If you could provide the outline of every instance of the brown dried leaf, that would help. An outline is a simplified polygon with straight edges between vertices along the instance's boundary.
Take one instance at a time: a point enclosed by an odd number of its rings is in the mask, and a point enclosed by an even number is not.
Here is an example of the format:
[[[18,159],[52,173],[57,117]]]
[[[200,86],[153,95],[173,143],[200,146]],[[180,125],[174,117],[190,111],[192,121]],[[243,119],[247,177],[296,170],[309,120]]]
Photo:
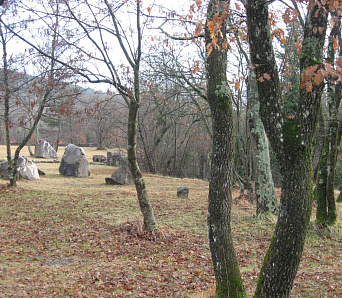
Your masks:
[[[313,86],[312,82],[309,81],[305,83],[305,87],[307,91],[308,92],[312,92],[313,88]]]
[[[336,60],[336,65],[340,67],[342,67],[342,56],[339,56]]]
[[[263,77],[268,80],[272,79],[271,78],[271,75],[267,73],[264,73]]]

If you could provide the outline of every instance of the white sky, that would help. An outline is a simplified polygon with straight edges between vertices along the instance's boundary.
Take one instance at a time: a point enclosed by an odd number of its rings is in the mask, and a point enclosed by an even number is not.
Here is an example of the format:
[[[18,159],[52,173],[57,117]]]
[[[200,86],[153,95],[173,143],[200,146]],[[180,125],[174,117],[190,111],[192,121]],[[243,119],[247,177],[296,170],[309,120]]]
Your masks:
[[[188,12],[190,5],[195,2],[191,0],[183,1],[165,1],[157,0],[153,1],[149,0],[144,0],[142,3],[142,11],[147,14],[147,9],[149,6],[152,7],[151,15],[159,15],[162,11],[159,5],[178,11]],[[109,42],[109,45],[113,47],[111,58],[113,59],[113,63],[118,64],[122,63],[126,64],[126,61],[116,41],[112,37]],[[129,28],[135,28],[135,16],[126,12],[124,10],[119,18],[121,19],[123,25],[126,29],[126,33],[129,34]],[[9,49],[14,53],[22,51],[26,46],[20,41],[13,41],[14,44],[10,44]],[[108,84],[85,84],[94,89],[106,91],[108,88]],[[147,30],[146,28],[145,32],[145,40],[149,43],[151,39],[150,35],[159,34],[154,30]],[[96,64],[102,72],[107,72],[106,67],[101,67],[101,64]],[[158,27],[161,21],[157,19],[151,26]],[[273,7],[279,7],[280,5],[277,0],[273,5]],[[89,45],[89,41],[85,41],[82,46],[86,47]],[[178,30],[178,28],[174,29],[170,24],[169,28],[171,32],[174,30]],[[28,72],[32,72],[33,66],[28,68]],[[145,47],[144,54],[148,54]],[[0,55],[2,55],[2,49],[0,49]],[[184,53],[189,54],[188,49]],[[90,65],[87,67],[91,68],[94,67]],[[32,2],[27,0],[28,2]]]

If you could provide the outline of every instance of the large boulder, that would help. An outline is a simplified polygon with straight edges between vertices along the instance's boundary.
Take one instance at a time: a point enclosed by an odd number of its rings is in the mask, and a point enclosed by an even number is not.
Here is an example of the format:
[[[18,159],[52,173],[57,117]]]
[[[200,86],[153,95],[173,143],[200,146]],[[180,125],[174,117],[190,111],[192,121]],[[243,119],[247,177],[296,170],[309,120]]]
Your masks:
[[[26,157],[19,156],[17,163],[17,178],[21,178],[29,180],[38,180],[40,179],[38,169],[35,163],[30,158]],[[5,179],[9,179],[8,169],[8,164],[7,160],[1,162],[0,167],[0,176]]]
[[[53,158],[57,158],[57,153],[50,143],[46,141],[43,141],[41,142],[35,146],[35,157],[40,158],[49,158],[47,159]]]
[[[109,177],[105,178],[106,184],[119,185],[133,184],[133,180],[130,169],[128,163],[127,157],[122,157],[120,163],[119,168],[113,173],[111,177]]]
[[[65,176],[82,177],[88,177],[90,174],[89,163],[86,157],[83,149],[73,144],[70,144],[65,147],[65,151],[62,157],[59,169],[59,173]]]

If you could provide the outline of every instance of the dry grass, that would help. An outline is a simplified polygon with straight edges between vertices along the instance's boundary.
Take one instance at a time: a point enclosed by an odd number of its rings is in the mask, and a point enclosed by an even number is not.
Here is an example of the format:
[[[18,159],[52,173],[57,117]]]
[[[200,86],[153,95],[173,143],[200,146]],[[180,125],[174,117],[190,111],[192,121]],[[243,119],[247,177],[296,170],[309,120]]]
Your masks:
[[[158,232],[145,233],[141,227],[140,214],[134,186],[110,186],[105,184],[105,177],[111,175],[114,169],[109,166],[90,164],[91,176],[86,178],[62,177],[58,172],[58,163],[39,163],[38,167],[47,173],[38,181],[19,181],[17,190],[6,190],[6,181],[0,181],[0,297],[209,297],[213,295],[214,280],[206,236],[206,223],[208,183],[194,179],[180,179],[150,175],[144,175],[159,226]],[[308,236],[306,248],[291,297],[339,297],[342,292],[341,280],[342,264],[342,247],[340,226],[324,232],[316,230],[314,226]],[[257,275],[274,227],[275,220],[254,218],[255,208],[249,201],[235,199],[233,206],[233,225],[237,253],[247,291],[251,295],[255,288]],[[185,185],[190,188],[190,196],[188,200],[176,198],[176,188]],[[84,148],[90,161],[93,154],[103,154],[93,148]],[[0,159],[5,157],[3,149],[0,145]],[[60,158],[64,150],[59,151]],[[341,217],[341,205],[338,213]]]

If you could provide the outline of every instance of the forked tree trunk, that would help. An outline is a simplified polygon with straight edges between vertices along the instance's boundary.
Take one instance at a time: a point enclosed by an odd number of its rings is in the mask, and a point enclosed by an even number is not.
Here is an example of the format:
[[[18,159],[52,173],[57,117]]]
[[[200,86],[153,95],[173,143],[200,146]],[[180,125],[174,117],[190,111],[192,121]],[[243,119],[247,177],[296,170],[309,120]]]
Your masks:
[[[211,167],[211,177],[209,185],[209,195],[208,218],[207,222],[209,243],[216,281],[216,297],[245,297],[246,293],[242,283],[239,267],[233,243],[231,228],[232,181],[234,165],[234,148],[235,144],[233,111],[231,94],[229,88],[226,75],[227,61],[227,51],[223,44],[226,38],[226,17],[228,1],[213,1],[209,3],[207,16],[208,16],[205,35],[206,45],[210,45],[213,40],[212,36],[217,34],[217,42],[218,48],[214,46],[206,61],[207,89],[207,99],[211,110],[213,138],[213,147]],[[222,35],[218,32],[209,31],[209,27],[213,21],[214,15],[223,18],[221,28]]]
[[[313,182],[311,154],[313,136],[316,128],[323,88],[323,82],[312,85],[312,91],[302,87],[298,101],[298,109],[295,116],[286,116],[281,94],[278,71],[272,44],[271,32],[269,23],[268,0],[247,0],[247,20],[251,54],[251,59],[258,82],[258,88],[260,104],[260,114],[272,146],[280,162],[283,179],[283,185],[277,225],[270,246],[264,259],[257,283],[256,297],[289,297],[304,248],[305,239],[310,220],[313,192]],[[327,24],[328,8],[321,4],[316,3],[308,12],[305,24],[300,63],[301,74],[306,71],[308,67],[323,63],[323,49]]]

